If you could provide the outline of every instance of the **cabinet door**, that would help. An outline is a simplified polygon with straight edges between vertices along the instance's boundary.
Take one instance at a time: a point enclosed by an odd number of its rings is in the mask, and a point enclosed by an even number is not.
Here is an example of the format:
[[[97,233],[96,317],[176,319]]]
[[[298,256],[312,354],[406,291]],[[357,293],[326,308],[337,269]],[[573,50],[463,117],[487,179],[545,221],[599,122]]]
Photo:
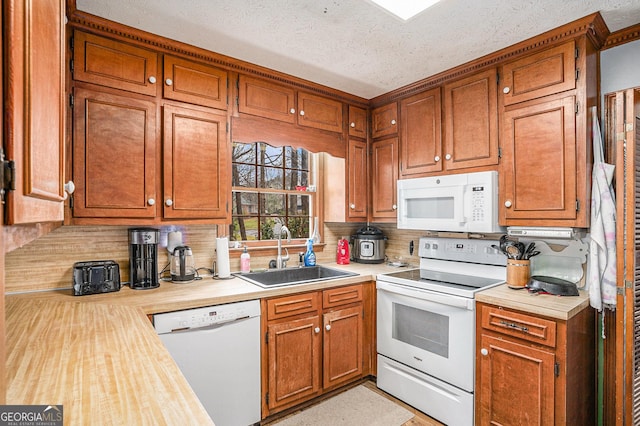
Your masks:
[[[555,372],[555,357],[554,353],[519,344],[505,339],[498,339],[482,333],[478,359],[478,371],[476,423],[480,425],[546,425],[550,426],[554,424]]]
[[[296,117],[295,91],[290,88],[262,80],[240,75],[239,78],[239,102],[238,106],[239,112],[290,123],[296,123]]]
[[[73,173],[75,185],[73,217],[150,218],[155,217],[157,143],[156,138],[156,103],[144,99],[136,98],[130,94],[107,89],[95,90],[77,87],[75,91],[73,162]]]
[[[267,326],[269,365],[268,406],[270,410],[304,399],[308,399],[321,391],[321,357],[322,335],[320,331],[320,317],[316,315],[311,317]]]
[[[367,111],[364,109],[349,105],[349,136],[358,137],[366,140],[367,134]]]
[[[453,170],[471,167],[485,166],[498,164],[498,122],[497,99],[497,73],[495,68],[479,74],[445,85],[444,90],[445,142],[444,154],[445,166],[446,170]]]
[[[567,97],[543,102],[522,104],[520,107],[505,109],[502,132],[503,156],[501,167],[500,194],[501,225],[512,225],[523,224],[517,220],[538,220],[527,224],[552,225],[566,223],[565,226],[578,225],[571,222],[577,217],[575,97]]]
[[[396,184],[398,177],[398,137],[372,143],[372,158],[371,162],[372,188],[372,221],[392,222],[397,220],[397,201]]]
[[[166,55],[164,58],[163,93],[164,98],[196,104],[221,109],[227,109],[227,72],[214,67]]]
[[[338,132],[342,132],[343,128],[343,120],[342,103],[340,102],[316,95],[302,92],[298,92],[298,124],[303,126]]]
[[[323,385],[324,389],[355,379],[362,375],[363,365],[363,307],[360,303],[358,306],[347,308],[332,312],[325,313],[323,317],[324,336],[323,349]]]
[[[164,130],[163,134],[164,164],[164,217],[172,219],[182,218],[207,219],[225,218],[227,214],[227,200],[229,168],[227,148],[226,113],[215,110],[202,110],[166,104],[163,108]]]
[[[503,94],[504,105],[509,105],[576,88],[576,68],[575,61],[576,55],[575,42],[571,41],[566,43],[523,58],[504,65],[501,85]]]
[[[348,219],[365,221],[367,214],[368,170],[367,143],[362,141],[350,139],[348,143],[348,198],[347,215]]]
[[[64,137],[65,131],[64,20],[65,2],[60,0],[43,0],[39,1],[3,1],[4,14],[3,29],[6,49],[3,64],[10,64],[5,67],[4,129],[7,159],[15,162],[15,190],[7,191],[6,224],[15,224],[58,221],[64,220]]]
[[[440,88],[436,88],[402,100],[400,104],[401,112],[401,128],[400,151],[401,155],[400,166],[400,173],[402,177],[412,177],[429,172],[442,170],[441,151],[441,99]]]
[[[153,96],[157,95],[157,85],[156,80],[160,78],[158,74],[158,57],[156,53],[148,50],[83,32],[76,31],[74,35],[74,47],[73,76],[74,80],[82,81]]]
[[[393,135],[397,133],[398,107],[396,102],[376,108],[372,112],[372,138],[377,138],[390,135]]]

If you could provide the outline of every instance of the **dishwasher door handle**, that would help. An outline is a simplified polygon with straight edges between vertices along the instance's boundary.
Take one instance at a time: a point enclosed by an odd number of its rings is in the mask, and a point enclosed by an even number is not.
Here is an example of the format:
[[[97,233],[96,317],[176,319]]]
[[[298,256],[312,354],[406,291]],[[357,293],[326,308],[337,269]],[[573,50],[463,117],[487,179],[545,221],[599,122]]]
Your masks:
[[[247,316],[243,317],[237,318],[230,320],[217,323],[208,326],[200,327],[189,327],[177,329],[174,329],[169,332],[165,333],[158,333],[161,334],[182,333],[198,331],[202,331],[215,330],[229,325],[234,324],[251,319],[252,317]]]

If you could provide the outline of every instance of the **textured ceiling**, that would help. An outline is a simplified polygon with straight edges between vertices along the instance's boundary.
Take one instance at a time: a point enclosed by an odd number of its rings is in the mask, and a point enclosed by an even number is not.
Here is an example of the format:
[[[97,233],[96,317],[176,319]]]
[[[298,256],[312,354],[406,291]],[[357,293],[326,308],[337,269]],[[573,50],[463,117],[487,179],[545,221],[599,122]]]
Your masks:
[[[77,9],[150,32],[322,84],[369,99],[490,53],[595,12],[600,11],[611,32],[640,23],[640,0],[443,0],[405,23],[367,0],[76,0]]]

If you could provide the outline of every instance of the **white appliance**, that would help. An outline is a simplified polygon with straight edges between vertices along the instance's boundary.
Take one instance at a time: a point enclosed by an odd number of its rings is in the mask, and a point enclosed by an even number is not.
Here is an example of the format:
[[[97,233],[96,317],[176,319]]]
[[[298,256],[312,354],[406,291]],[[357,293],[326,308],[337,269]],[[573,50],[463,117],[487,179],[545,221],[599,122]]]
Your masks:
[[[217,426],[243,426],[255,424],[261,421],[260,391],[260,305],[258,300],[247,301],[154,315],[154,326],[161,339],[206,410]]]
[[[481,172],[397,180],[397,197],[398,201],[397,220],[397,228],[402,229],[431,230],[435,231],[501,233],[504,229],[498,225],[498,173],[494,171]]]
[[[420,268],[377,275],[377,346],[378,358],[377,383],[378,387],[449,426],[474,424],[475,340],[475,292],[504,283],[506,274],[506,257],[490,246],[497,241],[487,240],[434,238],[421,238],[419,245]]]

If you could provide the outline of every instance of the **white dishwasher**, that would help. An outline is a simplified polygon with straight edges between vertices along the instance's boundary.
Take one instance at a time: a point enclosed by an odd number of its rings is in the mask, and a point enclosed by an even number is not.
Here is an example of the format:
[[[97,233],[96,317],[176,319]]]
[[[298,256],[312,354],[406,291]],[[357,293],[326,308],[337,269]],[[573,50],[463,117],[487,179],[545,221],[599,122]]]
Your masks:
[[[261,421],[260,399],[260,305],[258,300],[247,301],[159,314],[154,315],[154,326],[161,339],[212,419],[217,426],[247,426]]]

